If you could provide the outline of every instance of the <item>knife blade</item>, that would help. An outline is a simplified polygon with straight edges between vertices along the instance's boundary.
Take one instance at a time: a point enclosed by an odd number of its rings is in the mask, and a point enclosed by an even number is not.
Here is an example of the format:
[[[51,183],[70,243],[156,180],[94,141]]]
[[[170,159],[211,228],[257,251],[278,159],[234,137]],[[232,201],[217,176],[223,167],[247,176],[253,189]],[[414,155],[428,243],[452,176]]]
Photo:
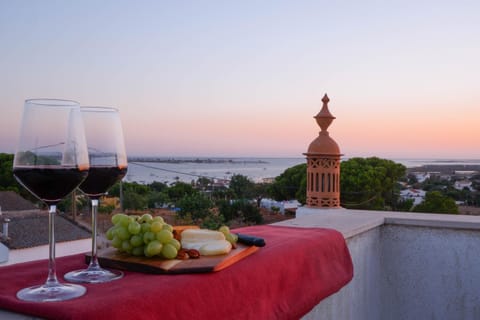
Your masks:
[[[238,238],[238,242],[248,245],[254,245],[252,246],[262,247],[266,244],[263,238],[256,237],[254,236],[237,233]]]

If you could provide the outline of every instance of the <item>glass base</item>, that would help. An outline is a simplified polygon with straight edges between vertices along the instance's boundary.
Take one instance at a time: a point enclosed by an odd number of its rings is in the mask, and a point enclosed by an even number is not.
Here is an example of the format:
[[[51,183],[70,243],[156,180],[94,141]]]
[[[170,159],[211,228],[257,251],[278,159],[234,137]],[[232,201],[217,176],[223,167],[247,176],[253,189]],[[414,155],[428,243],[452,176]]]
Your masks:
[[[80,285],[74,284],[67,284],[55,283],[57,284],[47,285],[46,284],[25,288],[17,292],[17,298],[26,301],[39,302],[62,301],[71,299],[79,297],[86,293],[86,288]]]
[[[120,271],[112,271],[101,268],[89,269],[71,271],[64,275],[65,280],[72,282],[83,283],[103,283],[122,278],[124,274]]]

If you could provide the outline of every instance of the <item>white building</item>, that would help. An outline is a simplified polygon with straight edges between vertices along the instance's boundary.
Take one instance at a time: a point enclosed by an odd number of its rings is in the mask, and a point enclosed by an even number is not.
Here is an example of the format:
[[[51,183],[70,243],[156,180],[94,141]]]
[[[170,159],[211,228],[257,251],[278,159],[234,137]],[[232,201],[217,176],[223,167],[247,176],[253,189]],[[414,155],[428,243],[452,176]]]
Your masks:
[[[403,200],[413,199],[414,201],[413,205],[417,205],[424,201],[426,191],[419,189],[406,189],[400,191],[400,195]]]
[[[430,178],[430,173],[426,172],[415,172],[411,173],[413,174],[419,183],[422,183],[426,180]]]
[[[455,181],[454,186],[455,189],[460,190],[464,190],[462,189],[467,188],[471,191],[475,191],[474,190],[472,187],[472,182],[468,180],[457,180],[459,181]]]

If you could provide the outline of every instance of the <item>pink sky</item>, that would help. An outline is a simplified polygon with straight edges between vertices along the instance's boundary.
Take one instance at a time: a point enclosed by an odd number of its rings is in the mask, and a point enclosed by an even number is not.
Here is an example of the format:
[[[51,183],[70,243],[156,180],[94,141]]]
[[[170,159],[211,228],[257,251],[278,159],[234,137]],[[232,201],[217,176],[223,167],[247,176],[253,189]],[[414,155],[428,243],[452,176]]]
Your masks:
[[[478,21],[479,3],[468,1],[446,3],[435,1],[352,2],[332,3],[301,1],[281,3],[276,1],[208,2],[183,1],[171,3],[142,1],[134,2],[85,1],[60,3],[47,0],[41,3],[1,2],[0,7],[0,88],[0,152],[14,152],[24,99],[44,97],[73,99],[85,105],[115,106],[120,109],[128,154],[168,156],[263,156],[300,157],[320,130],[312,117],[319,111],[324,93],[329,94],[331,113],[337,117],[329,131],[346,156],[377,156],[391,158],[480,158],[480,126],[478,78],[480,71],[480,25]]]

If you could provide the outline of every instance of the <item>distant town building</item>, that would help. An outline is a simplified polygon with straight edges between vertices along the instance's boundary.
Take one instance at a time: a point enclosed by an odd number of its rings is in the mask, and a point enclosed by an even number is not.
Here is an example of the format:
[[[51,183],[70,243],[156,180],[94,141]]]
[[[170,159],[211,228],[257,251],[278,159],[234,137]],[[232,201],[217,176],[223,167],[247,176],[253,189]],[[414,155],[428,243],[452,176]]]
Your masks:
[[[271,199],[265,198],[260,200],[260,207],[263,208],[273,211],[277,210],[279,213],[283,214],[287,211],[295,212],[297,208],[302,204],[296,200],[278,201]]]
[[[426,180],[430,178],[430,173],[428,172],[414,172],[411,174],[413,174],[418,182],[421,183],[425,182]]]
[[[468,180],[464,179],[465,180],[461,180],[455,181],[454,186],[454,188],[458,190],[462,190],[465,188],[469,189],[470,191],[474,191],[474,189],[472,187],[472,182]]]
[[[427,192],[423,190],[410,188],[411,189],[405,189],[400,191],[400,197],[404,200],[414,199],[413,200],[413,205],[417,205],[424,201],[425,196]]]
[[[478,171],[472,170],[455,170],[454,172],[454,176],[457,178],[462,178],[467,179],[472,177],[477,174],[478,174]]]

